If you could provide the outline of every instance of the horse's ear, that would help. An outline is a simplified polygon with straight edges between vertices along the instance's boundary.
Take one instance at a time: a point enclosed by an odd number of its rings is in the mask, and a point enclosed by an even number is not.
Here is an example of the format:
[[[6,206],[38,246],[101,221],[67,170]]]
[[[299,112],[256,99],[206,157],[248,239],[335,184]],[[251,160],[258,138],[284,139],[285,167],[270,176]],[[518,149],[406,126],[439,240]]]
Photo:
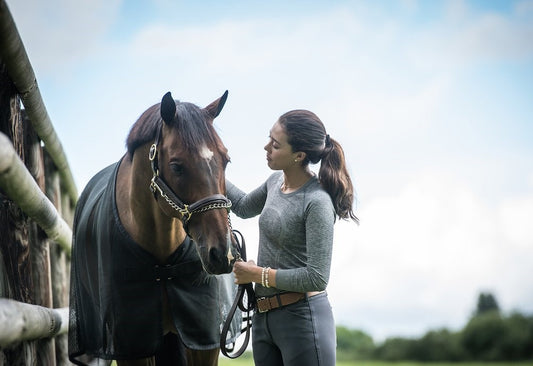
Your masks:
[[[216,118],[220,113],[223,108],[226,101],[228,95],[228,91],[226,90],[224,94],[219,98],[210,104],[205,108],[212,118]]]
[[[171,92],[167,92],[162,98],[160,110],[161,110],[161,116],[165,123],[169,123],[174,119],[176,111],[176,105],[174,100],[171,94]]]

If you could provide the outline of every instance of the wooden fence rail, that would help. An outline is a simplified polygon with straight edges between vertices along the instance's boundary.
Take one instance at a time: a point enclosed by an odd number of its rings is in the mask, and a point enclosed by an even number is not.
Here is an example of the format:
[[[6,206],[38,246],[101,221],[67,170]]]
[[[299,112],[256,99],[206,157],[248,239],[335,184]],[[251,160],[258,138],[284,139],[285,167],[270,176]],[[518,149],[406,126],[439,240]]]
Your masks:
[[[68,296],[70,265],[71,225],[78,194],[65,154],[43,102],[34,72],[15,24],[5,0],[0,0],[0,365],[70,365],[67,356]],[[25,109],[21,110],[21,101]]]
[[[6,348],[21,341],[32,340],[53,337],[57,335],[68,333],[68,324],[69,308],[51,309],[35,305],[28,304],[7,299],[0,298],[0,323],[2,327],[0,331],[0,348]]]
[[[56,241],[69,256],[71,248],[72,232],[70,227],[60,216],[55,207],[42,191],[33,178],[22,161],[17,154],[11,142],[7,136],[0,132],[0,186],[9,197],[31,218],[45,231],[49,239]]]

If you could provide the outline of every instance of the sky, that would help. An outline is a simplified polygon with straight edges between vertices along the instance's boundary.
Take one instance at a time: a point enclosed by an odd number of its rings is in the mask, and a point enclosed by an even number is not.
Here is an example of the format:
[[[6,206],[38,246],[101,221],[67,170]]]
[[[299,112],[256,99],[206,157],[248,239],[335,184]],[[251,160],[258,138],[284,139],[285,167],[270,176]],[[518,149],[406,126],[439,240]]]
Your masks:
[[[365,331],[378,341],[392,336],[417,337],[433,329],[461,330],[473,313],[480,292],[492,292],[504,312],[533,313],[533,48],[533,1],[454,0],[450,1],[399,0],[395,1],[219,1],[21,0],[6,0],[34,69],[46,107],[65,150],[79,192],[96,172],[119,159],[125,152],[125,140],[130,128],[140,114],[170,90],[175,99],[205,106],[229,90],[228,102],[214,124],[232,156],[226,177],[246,192],[257,187],[271,174],[263,150],[270,129],[280,115],[291,109],[310,109],[322,119],[330,136],[342,144],[357,193],[357,213],[361,225],[343,221],[336,223],[332,267],[328,291],[337,324]],[[246,236],[249,259],[257,254],[257,219],[242,220],[232,216],[233,225]]]

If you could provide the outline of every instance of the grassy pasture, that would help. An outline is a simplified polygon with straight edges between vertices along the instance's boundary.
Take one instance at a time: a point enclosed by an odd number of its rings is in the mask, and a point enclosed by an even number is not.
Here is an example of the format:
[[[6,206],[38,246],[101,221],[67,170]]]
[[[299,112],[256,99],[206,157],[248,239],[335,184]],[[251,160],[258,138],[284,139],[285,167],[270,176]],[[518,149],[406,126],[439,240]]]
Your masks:
[[[407,362],[393,362],[371,361],[356,361],[352,362],[338,362],[336,366],[488,366],[532,366],[532,361],[515,363],[511,362],[484,363],[482,362],[475,362],[445,363],[447,362],[439,363]],[[243,356],[245,357],[240,357],[234,360],[223,357],[219,358],[219,366],[254,366],[253,360],[251,357]]]

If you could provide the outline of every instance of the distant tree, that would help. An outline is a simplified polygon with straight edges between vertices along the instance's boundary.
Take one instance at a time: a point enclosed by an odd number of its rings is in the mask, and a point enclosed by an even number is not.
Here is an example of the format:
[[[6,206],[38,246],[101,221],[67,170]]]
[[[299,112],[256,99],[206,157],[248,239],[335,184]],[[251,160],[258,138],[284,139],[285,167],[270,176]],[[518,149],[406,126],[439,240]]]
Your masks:
[[[515,312],[508,317],[504,318],[504,335],[501,341],[500,346],[502,359],[510,361],[529,360],[533,360],[533,317],[527,317],[517,312]]]
[[[498,311],[493,310],[474,317],[470,320],[463,330],[461,336],[461,342],[470,360],[483,361],[510,361],[533,360],[533,317],[527,317],[519,313],[514,313],[507,317],[502,316]]]
[[[462,331],[461,342],[470,359],[482,361],[497,361],[502,359],[499,349],[499,345],[504,336],[505,327],[503,319],[498,311],[495,310],[491,311],[486,311],[474,317],[470,320]]]
[[[374,352],[375,346],[372,337],[360,330],[353,330],[339,325],[336,329],[337,333],[337,357],[340,361],[371,359]]]
[[[446,329],[428,331],[424,336],[416,341],[411,350],[410,359],[418,361],[427,362],[460,361],[464,358],[464,352],[460,343],[460,334],[452,332]]]
[[[416,339],[409,339],[398,337],[393,337],[385,340],[385,342],[377,347],[375,352],[376,358],[381,360],[388,361],[392,361],[413,360],[412,353],[413,355],[413,350],[416,346]]]
[[[480,315],[486,312],[496,311],[497,313],[500,310],[497,302],[494,296],[490,293],[480,293],[478,299],[477,305],[477,309],[475,315]]]
[[[427,333],[419,339],[389,338],[375,347],[374,358],[385,361],[451,362],[458,361],[483,361],[487,362],[496,361],[533,361],[533,316],[526,316],[516,312],[508,316],[502,315],[495,297],[489,293],[481,293],[478,297],[477,307],[472,317],[460,332],[451,332],[446,329],[434,330]]]

